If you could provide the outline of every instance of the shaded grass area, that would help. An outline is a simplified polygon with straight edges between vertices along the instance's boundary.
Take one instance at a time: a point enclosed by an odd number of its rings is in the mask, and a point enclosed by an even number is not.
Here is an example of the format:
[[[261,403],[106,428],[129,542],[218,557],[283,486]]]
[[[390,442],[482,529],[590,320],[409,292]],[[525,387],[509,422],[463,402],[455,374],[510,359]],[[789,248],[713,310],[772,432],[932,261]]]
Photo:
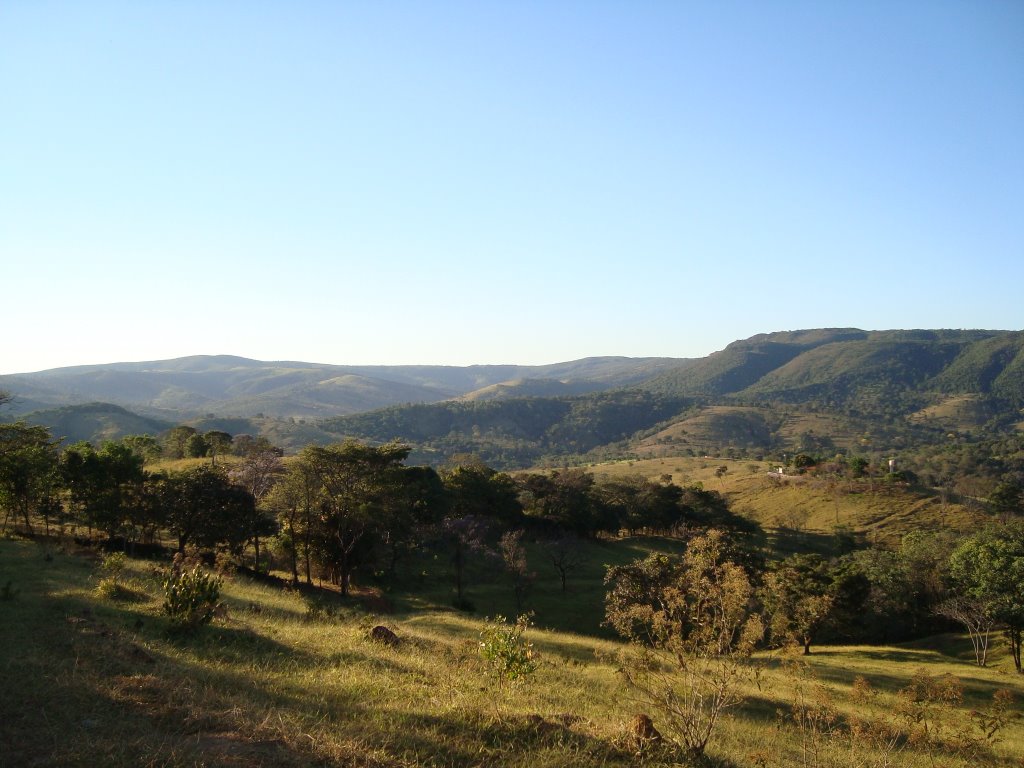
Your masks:
[[[532,586],[521,606],[517,606],[514,590],[499,557],[477,553],[472,559],[464,580],[464,596],[472,606],[474,615],[511,617],[526,611],[533,611],[535,624],[544,628],[605,638],[615,638],[614,633],[604,625],[604,578],[608,567],[628,564],[655,551],[679,554],[685,548],[681,541],[647,536],[610,540],[579,540],[578,566],[568,575],[565,592],[544,541],[526,542],[528,568],[534,575]],[[420,552],[401,563],[389,593],[397,610],[451,610],[456,597],[453,565],[446,555]]]
[[[125,601],[97,595],[98,559],[89,553],[63,552],[28,541],[0,540],[0,585],[10,582],[16,595],[0,604],[0,766],[266,765],[297,766],[664,766],[685,764],[681,753],[666,747],[639,751],[627,736],[631,718],[642,706],[625,697],[616,674],[617,642],[592,634],[533,629],[530,633],[541,667],[521,689],[500,689],[490,681],[477,651],[481,619],[452,611],[404,610],[417,604],[411,595],[391,595],[400,612],[384,616],[367,615],[357,601],[321,594],[339,610],[311,619],[307,606],[311,595],[240,577],[226,581],[223,593],[229,614],[192,638],[170,638],[160,607],[158,573],[153,562],[129,560],[126,583],[145,598]],[[958,675],[965,687],[964,712],[985,705],[995,688],[1011,687],[1024,702],[1024,686],[1008,669],[1006,654],[996,653],[993,668],[979,669],[961,661],[967,641],[952,635],[908,646],[819,648],[808,660],[817,678],[832,691],[840,708],[853,711],[852,680],[862,674],[878,692],[873,711],[884,713],[917,668]],[[767,658],[764,682],[715,736],[707,765],[753,767],[769,743],[777,766],[800,765],[800,738],[778,722],[794,687],[778,657]],[[588,559],[594,576],[603,560],[634,558],[653,542],[633,539],[620,549],[596,544]],[[990,764],[1011,766],[1024,752],[1024,724],[1014,723]],[[576,593],[536,596],[545,615],[590,593],[582,571]],[[482,605],[509,606],[503,584],[480,585],[470,594]],[[395,629],[402,641],[394,648],[370,641],[367,629],[380,621]],[[901,765],[932,765],[932,755],[903,753]],[[953,759],[940,761],[952,768],[965,768],[973,763]]]

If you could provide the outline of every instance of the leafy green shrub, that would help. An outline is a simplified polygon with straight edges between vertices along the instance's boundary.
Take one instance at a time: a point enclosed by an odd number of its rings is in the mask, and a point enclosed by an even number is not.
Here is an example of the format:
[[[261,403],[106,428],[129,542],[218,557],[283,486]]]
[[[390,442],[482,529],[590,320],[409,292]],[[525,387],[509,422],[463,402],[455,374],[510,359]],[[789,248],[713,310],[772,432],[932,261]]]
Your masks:
[[[98,583],[95,591],[98,596],[110,599],[115,599],[119,596],[121,585],[114,577],[103,577]]]
[[[519,616],[514,624],[509,624],[505,618],[499,615],[488,621],[480,633],[479,649],[481,655],[488,665],[490,672],[501,687],[523,681],[537,669],[532,644],[524,636],[531,622],[529,615]]]
[[[218,605],[221,583],[221,578],[213,576],[197,566],[187,570],[173,570],[162,583],[165,596],[163,611],[170,617],[173,630],[186,632],[192,631],[212,620]]]

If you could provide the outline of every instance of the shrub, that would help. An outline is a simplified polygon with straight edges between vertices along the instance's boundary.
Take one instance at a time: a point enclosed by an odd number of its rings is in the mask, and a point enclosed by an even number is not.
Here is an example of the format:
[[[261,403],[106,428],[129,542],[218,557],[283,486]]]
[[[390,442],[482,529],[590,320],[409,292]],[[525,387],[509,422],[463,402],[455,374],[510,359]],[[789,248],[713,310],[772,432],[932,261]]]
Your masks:
[[[190,632],[211,621],[217,609],[222,579],[213,576],[197,566],[186,570],[172,570],[162,584],[165,596],[163,611],[170,617],[172,629],[177,631]]]
[[[118,552],[107,555],[104,559],[100,567],[102,571],[115,581],[119,581],[127,565],[127,559],[124,553]]]
[[[760,616],[750,612],[753,589],[743,568],[725,558],[723,534],[715,529],[692,539],[682,560],[655,555],[632,565],[610,568],[607,575],[606,622],[633,643],[631,649],[620,654],[620,671],[635,701],[660,712],[662,731],[695,758],[702,756],[722,713],[744,701],[742,683],[755,678],[750,656],[765,631]]]
[[[524,680],[537,669],[532,643],[526,640],[525,633],[530,624],[530,615],[523,615],[518,617],[514,624],[509,624],[504,616],[497,616],[487,622],[481,631],[479,647],[482,658],[487,662],[491,675],[497,680],[499,687],[518,683]]]

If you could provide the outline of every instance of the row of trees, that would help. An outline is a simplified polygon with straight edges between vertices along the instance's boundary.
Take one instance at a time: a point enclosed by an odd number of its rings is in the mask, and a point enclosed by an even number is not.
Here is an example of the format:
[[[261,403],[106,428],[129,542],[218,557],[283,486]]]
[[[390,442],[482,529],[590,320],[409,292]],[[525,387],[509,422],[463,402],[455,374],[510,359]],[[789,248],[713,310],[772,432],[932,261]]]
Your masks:
[[[178,425],[169,430],[162,441],[146,436],[134,439],[146,441],[149,446],[149,457],[160,456],[171,459],[211,457],[211,463],[215,464],[218,456],[231,455],[243,457],[251,457],[259,453],[272,452],[283,456],[283,451],[273,446],[266,437],[259,436],[255,437],[247,434],[232,435],[222,430],[210,430],[203,432],[186,425]]]
[[[397,563],[420,547],[432,547],[449,553],[458,601],[462,600],[462,576],[470,560],[486,550],[502,557],[510,573],[524,575],[519,539],[513,545],[507,537],[521,531],[552,542],[552,561],[565,580],[570,552],[565,542],[624,530],[669,532],[716,524],[751,542],[748,551],[755,552],[760,528],[731,513],[720,495],[698,487],[682,488],[664,480],[658,482],[637,478],[600,482],[581,469],[513,476],[499,472],[478,461],[468,460],[438,472],[430,468],[404,466],[410,448],[393,443],[375,447],[351,442],[330,446],[310,446],[279,467],[279,475],[260,503],[276,514],[281,526],[279,541],[288,555],[293,578],[297,581],[303,568],[307,582],[316,564],[345,591],[356,570],[394,573]],[[236,478],[253,464],[248,460],[236,472]]]
[[[498,553],[501,534],[519,530],[554,540],[628,531],[673,532],[715,524],[749,538],[754,553],[760,532],[757,526],[731,513],[720,495],[700,488],[675,486],[667,476],[658,481],[636,477],[599,481],[582,469],[510,476],[469,458],[439,473],[428,467],[405,466],[409,447],[392,443],[374,446],[351,442],[329,446],[310,446],[286,461],[273,446],[249,444],[243,459],[216,463],[216,453],[209,453],[210,463],[178,471],[148,472],[145,461],[154,455],[154,440],[146,435],[93,445],[81,442],[62,449],[44,428],[19,423],[0,426],[0,505],[5,510],[4,528],[13,515],[28,532],[37,524],[101,534],[130,547],[172,536],[179,551],[190,545],[241,553],[251,549],[257,569],[262,564],[261,543],[274,534],[277,547],[286,554],[293,580],[328,578],[347,590],[355,572],[394,573],[397,563],[418,547],[432,546],[450,553],[460,601],[463,568],[482,550]],[[176,439],[183,451],[197,436],[223,453],[240,440],[177,429],[164,441],[164,449]]]

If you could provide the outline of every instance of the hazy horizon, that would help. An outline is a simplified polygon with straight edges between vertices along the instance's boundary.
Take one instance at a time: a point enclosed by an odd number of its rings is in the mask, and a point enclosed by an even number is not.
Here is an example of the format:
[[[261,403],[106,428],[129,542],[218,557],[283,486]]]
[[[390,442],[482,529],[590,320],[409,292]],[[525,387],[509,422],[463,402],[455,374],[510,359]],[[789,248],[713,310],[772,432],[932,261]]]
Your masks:
[[[649,358],[686,360],[702,358],[724,349],[727,344],[706,353],[685,357],[674,355],[648,355],[608,354],[588,355],[584,357],[526,362],[516,360],[473,362],[463,364],[440,362],[403,362],[387,363],[309,360],[301,360],[294,357],[271,359],[256,358],[227,352],[197,353],[167,358],[143,358],[132,360],[112,360],[52,366],[45,369],[16,371],[0,370],[0,376],[38,373],[67,368],[84,368],[153,363],[199,357],[204,358],[233,357],[260,363],[271,363],[334,366],[348,368],[387,367],[445,367],[502,366],[541,367],[592,358],[611,358],[640,359]],[[1020,332],[1024,328],[1008,329],[984,328],[943,329],[937,328],[880,328],[874,329],[858,328],[869,333],[902,330],[973,330],[1006,333]],[[794,329],[760,331],[730,341],[741,341],[756,335],[816,329]],[[827,328],[837,328],[840,326],[823,326]]]

